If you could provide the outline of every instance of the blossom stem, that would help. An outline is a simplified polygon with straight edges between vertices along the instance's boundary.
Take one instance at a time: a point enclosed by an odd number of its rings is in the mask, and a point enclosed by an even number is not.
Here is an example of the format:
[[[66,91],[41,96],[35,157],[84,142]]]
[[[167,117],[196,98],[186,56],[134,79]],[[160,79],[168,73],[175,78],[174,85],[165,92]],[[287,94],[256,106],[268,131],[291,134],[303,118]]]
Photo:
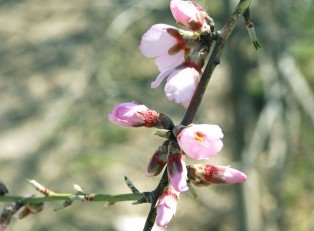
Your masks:
[[[199,83],[197,87],[187,110],[181,123],[183,125],[188,125],[192,122],[200,104],[207,86],[210,79],[216,66],[220,63],[220,60],[225,43],[229,36],[232,32],[235,26],[239,21],[245,12],[248,8],[252,0],[240,0],[237,6],[229,20],[225,24],[221,30],[217,32],[217,38],[214,49],[211,54],[208,62],[203,73]]]

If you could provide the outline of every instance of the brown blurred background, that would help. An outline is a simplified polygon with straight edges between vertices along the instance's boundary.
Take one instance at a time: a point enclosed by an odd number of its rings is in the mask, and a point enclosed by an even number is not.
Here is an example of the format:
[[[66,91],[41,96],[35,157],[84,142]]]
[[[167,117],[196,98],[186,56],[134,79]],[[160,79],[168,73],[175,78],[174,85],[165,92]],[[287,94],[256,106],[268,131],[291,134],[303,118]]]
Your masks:
[[[142,128],[132,129],[120,128],[110,123],[107,118],[115,104],[132,100],[144,102],[147,106],[171,116],[178,124],[184,115],[184,108],[166,100],[162,87],[153,90],[148,87],[158,73],[153,61],[142,56],[138,48],[142,34],[154,23],[166,23],[175,25],[169,10],[169,1],[101,0],[2,0],[0,5],[0,179],[4,181],[13,195],[31,193],[35,190],[26,183],[26,178],[35,179],[56,192],[74,192],[72,184],[79,184],[86,192],[111,193],[130,193],[123,180],[126,174],[141,191],[151,191],[157,184],[160,177],[148,178],[144,175],[148,159],[163,140],[153,135],[156,130]],[[224,132],[224,149],[219,155],[211,159],[212,164],[230,165],[247,173],[249,181],[242,185],[215,185],[205,188],[197,188],[198,196],[196,202],[188,192],[181,195],[176,216],[167,230],[254,230],[314,230],[314,174],[313,170],[314,160],[314,69],[313,22],[314,4],[312,0],[253,1],[252,7],[257,33],[263,48],[256,52],[249,40],[243,21],[236,27],[225,48],[221,63],[215,71],[194,123],[220,124]],[[150,205],[132,205],[128,202],[122,202],[108,208],[101,203],[78,203],[58,212],[52,211],[59,203],[46,203],[43,213],[18,221],[13,221],[8,230],[25,230],[48,231],[101,230],[110,231],[141,230]],[[222,26],[235,6],[236,1],[230,0],[196,1],[203,5],[214,19],[218,29]]]

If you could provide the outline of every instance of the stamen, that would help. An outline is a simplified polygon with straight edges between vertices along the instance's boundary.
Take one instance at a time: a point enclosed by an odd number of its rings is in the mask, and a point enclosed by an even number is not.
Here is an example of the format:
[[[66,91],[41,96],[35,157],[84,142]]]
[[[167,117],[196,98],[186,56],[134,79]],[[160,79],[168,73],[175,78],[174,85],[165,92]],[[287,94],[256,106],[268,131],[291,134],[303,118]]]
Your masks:
[[[198,132],[196,132],[195,140],[200,141],[198,142],[203,142],[204,140],[203,136],[204,138],[204,135],[202,133]]]

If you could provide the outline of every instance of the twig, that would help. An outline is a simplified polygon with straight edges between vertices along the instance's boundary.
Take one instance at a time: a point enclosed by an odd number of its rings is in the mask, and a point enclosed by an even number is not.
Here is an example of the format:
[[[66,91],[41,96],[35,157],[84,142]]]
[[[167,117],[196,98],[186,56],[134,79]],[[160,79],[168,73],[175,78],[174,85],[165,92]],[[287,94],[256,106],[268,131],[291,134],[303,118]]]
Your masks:
[[[129,194],[117,194],[119,195],[102,194],[86,193],[82,191],[77,191],[77,193],[57,193],[50,190],[43,186],[35,180],[29,180],[29,183],[33,185],[36,189],[45,196],[23,197],[24,196],[10,195],[6,194],[0,197],[0,202],[15,201],[20,201],[26,203],[38,203],[54,201],[93,201],[102,201],[110,203],[125,201],[139,201],[137,200],[146,201],[150,200],[143,200],[143,197],[150,197],[149,193],[142,193],[136,192]]]
[[[194,95],[189,106],[181,123],[183,125],[187,125],[191,123],[197,111],[202,99],[208,83],[212,75],[215,68],[220,62],[221,55],[226,41],[229,36],[232,32],[235,26],[239,21],[246,10],[249,6],[252,0],[241,0],[238,4],[231,17],[221,30],[217,32],[217,40],[214,48],[212,52],[209,60],[203,73]]]

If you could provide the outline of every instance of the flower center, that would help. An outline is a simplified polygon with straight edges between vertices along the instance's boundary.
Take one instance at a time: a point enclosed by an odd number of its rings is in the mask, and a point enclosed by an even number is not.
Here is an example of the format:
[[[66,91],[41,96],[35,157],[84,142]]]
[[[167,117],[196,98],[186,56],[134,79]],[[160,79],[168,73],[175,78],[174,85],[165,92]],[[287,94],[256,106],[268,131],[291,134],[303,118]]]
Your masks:
[[[203,142],[204,140],[204,135],[202,133],[198,132],[196,132],[195,139],[196,140],[200,142]]]

